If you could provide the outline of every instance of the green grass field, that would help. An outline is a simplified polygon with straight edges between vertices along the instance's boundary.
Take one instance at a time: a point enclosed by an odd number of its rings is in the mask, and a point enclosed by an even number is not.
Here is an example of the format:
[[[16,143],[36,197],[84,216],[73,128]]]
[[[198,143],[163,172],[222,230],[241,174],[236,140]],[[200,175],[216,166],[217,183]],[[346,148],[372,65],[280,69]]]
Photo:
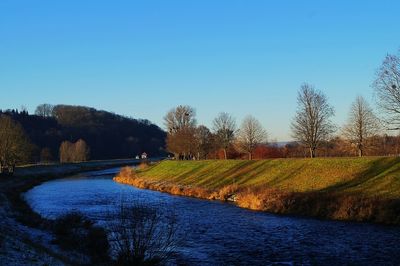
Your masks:
[[[177,185],[194,186],[209,189],[218,189],[231,184],[237,184],[241,187],[263,186],[285,190],[299,192],[322,191],[339,193],[362,194],[366,196],[382,196],[386,198],[400,198],[400,158],[390,157],[367,157],[365,158],[328,158],[306,159],[275,159],[255,161],[232,160],[194,161],[164,161],[138,173],[140,177],[156,181],[166,181]]]

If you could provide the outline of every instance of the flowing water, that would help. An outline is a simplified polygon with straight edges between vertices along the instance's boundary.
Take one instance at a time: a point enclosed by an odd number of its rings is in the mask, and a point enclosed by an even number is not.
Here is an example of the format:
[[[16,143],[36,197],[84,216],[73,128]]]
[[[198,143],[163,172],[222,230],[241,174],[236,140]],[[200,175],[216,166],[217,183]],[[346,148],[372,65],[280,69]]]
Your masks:
[[[186,236],[177,249],[177,253],[174,259],[175,263],[186,265],[339,265],[400,265],[400,227],[332,221],[323,221],[312,219],[274,215],[239,208],[230,204],[169,195],[158,192],[138,189],[131,186],[116,183],[111,179],[118,169],[110,169],[102,171],[88,172],[74,177],[46,182],[32,189],[25,194],[25,198],[35,211],[47,218],[56,218],[67,212],[79,211],[101,224],[107,223],[108,214],[123,202],[138,202],[152,206],[162,206],[161,211],[173,212],[177,215],[180,231]]]

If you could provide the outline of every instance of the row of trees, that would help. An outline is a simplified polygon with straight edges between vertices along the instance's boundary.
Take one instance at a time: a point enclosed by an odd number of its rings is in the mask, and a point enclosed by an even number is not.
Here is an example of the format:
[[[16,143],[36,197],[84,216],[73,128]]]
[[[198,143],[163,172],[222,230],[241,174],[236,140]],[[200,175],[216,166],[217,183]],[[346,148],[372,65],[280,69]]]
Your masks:
[[[194,109],[189,106],[185,106],[181,105],[169,111],[164,119],[166,127],[168,131],[167,140],[167,149],[174,154],[176,158],[183,159],[205,159],[209,158],[211,154],[215,155],[218,150],[222,150],[224,159],[228,159],[227,150],[233,145],[239,150],[247,154],[249,159],[252,159],[253,152],[258,145],[267,141],[267,134],[258,120],[251,116],[247,116],[243,121],[240,128],[238,129],[234,118],[227,113],[221,113],[213,120],[213,127],[211,130],[203,125],[197,126]]]
[[[33,146],[23,128],[20,124],[7,115],[0,115],[0,172],[12,170],[17,163],[26,163],[30,161]],[[80,139],[74,143],[67,141],[62,142],[59,149],[60,162],[64,163],[67,162],[80,162],[89,160],[90,149],[84,140]],[[49,148],[43,148],[41,151],[41,160],[45,162],[53,161],[53,157]]]
[[[337,127],[330,121],[334,114],[334,108],[328,103],[327,98],[322,92],[317,90],[312,86],[308,84],[303,84],[298,94],[298,108],[291,125],[292,133],[292,137],[309,149],[309,153],[312,158],[316,156],[316,150],[325,142],[334,137]],[[371,106],[362,96],[358,96],[351,106],[347,123],[340,129],[341,136],[355,147],[359,156],[363,156],[366,147],[370,138],[378,134],[383,127],[383,125],[374,113]]]
[[[342,135],[351,143],[356,147],[359,157],[363,156],[367,145],[371,142],[371,138],[376,137],[383,130],[400,130],[400,53],[396,55],[387,55],[378,71],[373,85],[377,98],[377,104],[383,116],[379,118],[375,115],[372,108],[369,104],[362,96],[358,96],[351,107],[347,124],[342,129]],[[304,84],[301,88],[298,95],[298,109],[295,117],[291,125],[294,138],[309,148],[311,157],[315,157],[315,152],[322,142],[328,140],[336,129],[330,119],[334,114],[333,108],[328,103],[327,98],[324,94],[308,84]]]
[[[357,97],[351,106],[347,123],[339,129],[332,121],[334,114],[334,109],[329,103],[325,94],[310,84],[304,83],[300,88],[297,98],[298,107],[291,124],[292,136],[296,142],[285,146],[285,151],[281,148],[269,146],[269,151],[274,150],[275,155],[292,154],[294,150],[302,150],[307,149],[310,157],[316,157],[316,152],[327,147],[335,147],[335,154],[350,154],[343,151],[349,143],[360,157],[364,155],[366,150],[374,147],[387,137],[378,134],[384,130],[400,130],[400,54],[387,56],[378,72],[373,86],[376,93],[378,106],[385,116],[378,118],[375,114],[370,104],[361,96]],[[198,126],[195,117],[195,110],[189,106],[178,106],[168,112],[165,118],[165,125],[168,131],[167,140],[167,150],[175,154],[175,157],[180,159],[205,158],[221,149],[226,160],[228,148],[248,154],[248,159],[252,159],[254,151],[258,148],[259,154],[261,145],[266,149],[266,132],[258,121],[250,115],[244,119],[240,128],[236,127],[235,119],[227,113],[221,113],[214,119],[212,131],[203,125]],[[326,155],[334,149],[325,148]]]
[[[269,144],[270,157],[273,150],[276,157],[297,157],[301,149],[308,148],[310,157],[315,157],[317,149],[333,145],[337,147],[340,139],[344,139],[355,148],[359,156],[363,156],[365,149],[369,146],[376,145],[377,141],[371,141],[382,130],[382,125],[369,104],[362,96],[358,96],[351,107],[348,120],[345,126],[340,130],[342,138],[333,135],[337,128],[331,121],[335,111],[329,104],[325,95],[308,84],[302,84],[298,94],[298,108],[291,125],[292,135],[302,146],[298,146],[293,144],[285,146],[285,150]],[[267,153],[267,134],[259,121],[252,116],[247,116],[243,121],[240,128],[237,128],[235,119],[227,113],[220,113],[213,121],[212,131],[203,125],[197,126],[194,109],[189,106],[178,106],[168,112],[165,118],[165,124],[168,130],[167,141],[167,148],[176,158],[185,159],[205,159],[215,155],[219,150],[223,152],[223,158],[228,159],[227,150],[234,149],[236,153],[246,153],[248,159],[252,159],[254,153],[258,147],[258,158],[262,152]],[[347,145],[342,143],[343,147]],[[347,152],[343,154],[352,154]]]

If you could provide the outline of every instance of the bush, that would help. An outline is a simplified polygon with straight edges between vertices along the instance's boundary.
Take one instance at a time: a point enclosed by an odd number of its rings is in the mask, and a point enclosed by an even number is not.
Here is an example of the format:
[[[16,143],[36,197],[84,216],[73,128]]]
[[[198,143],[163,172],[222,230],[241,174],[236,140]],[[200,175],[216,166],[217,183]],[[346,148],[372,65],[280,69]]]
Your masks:
[[[119,212],[113,215],[115,221],[110,227],[110,241],[115,257],[115,265],[158,265],[166,262],[170,257],[176,247],[177,240],[176,236],[177,226],[175,215],[160,215],[159,208],[143,206],[139,204],[127,207],[122,205]]]
[[[56,236],[56,243],[62,248],[66,250],[75,250],[81,252],[90,256],[92,263],[96,263],[109,261],[109,244],[106,231],[102,227],[95,226],[93,222],[79,213],[69,213],[57,219],[54,224],[54,232]]]

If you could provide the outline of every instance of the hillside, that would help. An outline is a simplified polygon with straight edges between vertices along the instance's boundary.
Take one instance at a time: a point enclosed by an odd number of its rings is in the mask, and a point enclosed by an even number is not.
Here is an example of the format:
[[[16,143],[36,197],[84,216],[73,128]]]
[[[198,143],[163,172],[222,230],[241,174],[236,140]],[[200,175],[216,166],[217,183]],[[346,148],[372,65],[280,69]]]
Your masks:
[[[151,157],[159,156],[164,154],[165,139],[166,133],[156,125],[147,120],[135,119],[88,107],[82,106],[57,105],[52,107],[52,112],[48,116],[32,115],[25,112],[19,112],[14,110],[0,111],[0,115],[5,114],[21,124],[33,145],[31,162],[36,162],[41,160],[40,155],[42,150],[46,148],[50,150],[52,160],[57,161],[61,142],[66,141],[74,142],[81,138],[90,146],[90,159],[98,160],[103,159],[131,158],[143,152],[148,153]]]

